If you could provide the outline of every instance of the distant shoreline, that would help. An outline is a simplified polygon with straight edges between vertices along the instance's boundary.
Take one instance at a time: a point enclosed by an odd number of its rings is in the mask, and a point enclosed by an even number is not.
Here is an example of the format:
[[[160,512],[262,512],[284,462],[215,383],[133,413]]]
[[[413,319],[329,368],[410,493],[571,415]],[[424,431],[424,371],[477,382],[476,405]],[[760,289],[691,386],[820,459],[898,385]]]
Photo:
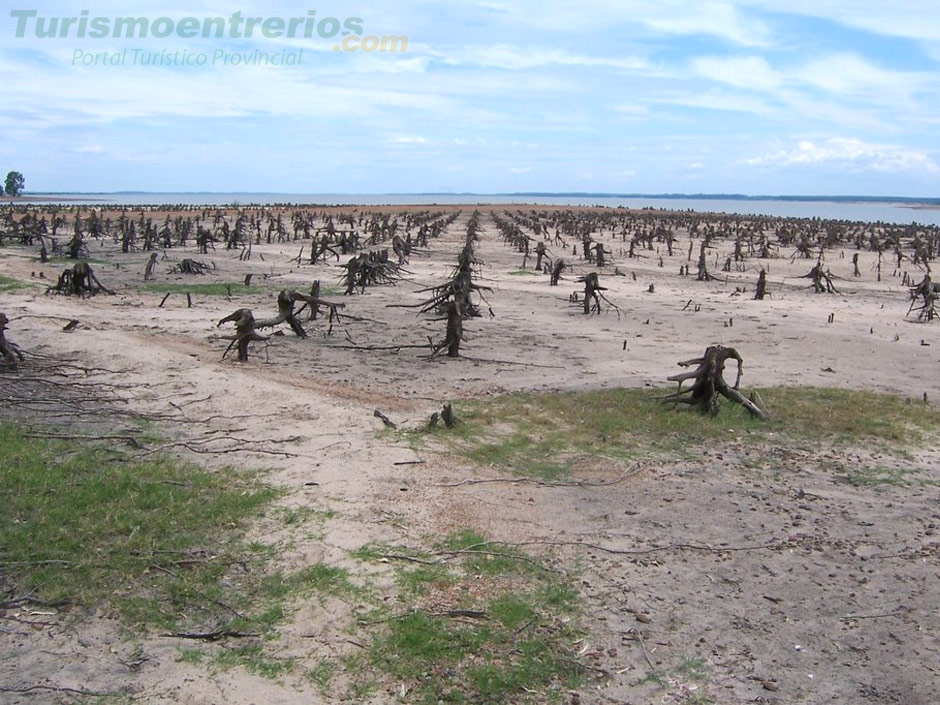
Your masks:
[[[704,201],[711,200],[752,202],[757,201],[850,203],[895,205],[919,209],[940,209],[940,198],[923,198],[900,196],[851,196],[843,195],[821,196],[797,195],[749,195],[745,194],[617,193],[585,192],[512,192],[490,193],[462,192],[365,193],[322,193],[241,192],[187,191],[179,192],[149,191],[115,191],[111,192],[33,192],[18,197],[0,196],[0,203],[30,203],[54,200],[64,202],[98,202],[101,197],[116,197],[140,196],[150,198],[157,196],[215,197],[222,196],[276,196],[308,198],[312,196],[337,197],[366,197],[372,199],[386,197],[398,199],[412,197],[424,199],[431,197],[464,198],[593,198],[609,200],[622,199],[647,199]]]

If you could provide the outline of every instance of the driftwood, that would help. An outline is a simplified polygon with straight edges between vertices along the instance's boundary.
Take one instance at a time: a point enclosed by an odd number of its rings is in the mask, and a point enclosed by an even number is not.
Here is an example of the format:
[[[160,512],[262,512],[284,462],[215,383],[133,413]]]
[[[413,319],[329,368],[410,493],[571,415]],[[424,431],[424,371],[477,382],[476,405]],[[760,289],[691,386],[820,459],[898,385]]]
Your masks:
[[[5,334],[9,320],[5,313],[0,312],[0,359],[0,370],[16,370],[18,361],[20,362],[24,361],[24,357],[18,346],[11,341],[6,339]]]
[[[668,377],[669,381],[678,382],[678,388],[675,393],[664,398],[667,402],[686,404],[705,413],[716,415],[719,408],[719,394],[743,406],[753,416],[763,420],[769,419],[766,412],[753,400],[743,395],[738,388],[741,380],[743,360],[735,349],[718,345],[708,347],[702,357],[678,363],[682,367],[697,366],[694,370]],[[736,383],[731,387],[723,378],[724,365],[729,358],[738,362]],[[692,386],[685,390],[681,389],[685,380],[693,380]]]
[[[63,271],[55,285],[48,288],[46,294],[55,293],[70,296],[75,295],[83,297],[88,296],[93,296],[101,292],[108,294],[114,294],[114,292],[106,288],[97,278],[91,266],[86,262],[79,262],[72,267]]]

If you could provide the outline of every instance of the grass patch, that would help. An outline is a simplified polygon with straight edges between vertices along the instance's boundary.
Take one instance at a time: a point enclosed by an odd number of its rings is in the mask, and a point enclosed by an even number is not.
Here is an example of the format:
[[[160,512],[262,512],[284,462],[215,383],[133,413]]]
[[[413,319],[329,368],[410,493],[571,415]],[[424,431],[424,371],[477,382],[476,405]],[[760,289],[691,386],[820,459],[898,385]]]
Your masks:
[[[178,660],[188,663],[212,662],[221,667],[239,666],[274,679],[294,669],[295,660],[277,657],[275,631],[302,599],[315,595],[354,596],[362,594],[345,570],[318,563],[287,573],[270,568],[276,549],[262,542],[247,542],[242,535],[249,522],[264,513],[280,493],[246,473],[229,470],[207,472],[190,465],[167,460],[127,461],[96,447],[24,438],[14,426],[0,423],[0,499],[4,507],[4,520],[0,524],[0,587],[11,599],[23,596],[51,604],[96,605],[112,610],[129,630],[151,629],[192,632],[234,631],[261,635],[256,642],[222,646],[213,650],[181,649]]]
[[[507,276],[538,276],[540,273],[535,270],[515,270],[507,272]]]
[[[585,679],[585,671],[570,652],[579,635],[577,624],[579,597],[566,578],[537,567],[536,560],[507,546],[490,542],[477,532],[463,531],[442,538],[423,560],[440,557],[442,564],[396,566],[397,584],[402,588],[397,605],[380,607],[365,623],[373,627],[369,649],[349,671],[353,672],[375,669],[407,687],[410,701],[426,703],[475,702],[543,702],[564,689],[578,687]],[[381,561],[382,550],[372,545],[364,554]],[[495,560],[476,551],[499,554]]]
[[[147,283],[138,287],[140,291],[158,294],[174,293],[183,294],[189,293],[193,295],[234,297],[252,294],[264,294],[274,290],[268,287],[252,286],[245,287],[243,283],[227,282],[211,282],[203,283],[195,282],[193,283]]]
[[[841,480],[855,487],[871,487],[887,485],[898,486],[937,486],[937,481],[924,479],[917,477],[923,472],[919,469],[906,467],[868,466],[856,466],[844,467],[839,475]]]
[[[0,525],[0,543],[5,579],[14,585],[17,593],[52,602],[67,600],[85,606],[113,597],[139,601],[141,584],[162,595],[155,610],[168,616],[178,611],[178,599],[195,590],[209,589],[226,572],[226,554],[243,552],[237,532],[278,494],[274,490],[233,472],[210,473],[173,461],[124,462],[98,449],[25,438],[11,425],[0,425],[0,490],[6,518]]]
[[[336,672],[337,666],[333,661],[326,659],[322,659],[312,668],[305,673],[306,678],[316,684],[322,692],[328,689]]]
[[[449,431],[418,431],[411,434],[417,443],[433,435],[451,451],[479,464],[495,466],[512,474],[549,479],[573,475],[586,460],[595,465],[598,458],[627,462],[646,457],[676,456],[694,458],[696,449],[708,443],[734,441],[746,434],[750,442],[779,442],[781,435],[791,441],[817,443],[822,439],[833,443],[879,445],[901,451],[901,447],[923,444],[940,429],[940,408],[888,395],[857,391],[808,388],[775,388],[759,390],[771,413],[771,422],[763,423],[750,418],[740,406],[725,402],[716,417],[676,410],[658,399],[668,390],[613,390],[543,394],[512,394],[493,400],[464,402],[455,405],[463,423]]]
[[[0,293],[4,293],[16,291],[28,288],[28,285],[16,279],[0,274]]]
[[[254,674],[273,679],[288,674],[294,669],[296,659],[272,657],[267,653],[262,644],[256,643],[224,649],[217,654],[216,661],[219,665],[225,668],[242,667]]]

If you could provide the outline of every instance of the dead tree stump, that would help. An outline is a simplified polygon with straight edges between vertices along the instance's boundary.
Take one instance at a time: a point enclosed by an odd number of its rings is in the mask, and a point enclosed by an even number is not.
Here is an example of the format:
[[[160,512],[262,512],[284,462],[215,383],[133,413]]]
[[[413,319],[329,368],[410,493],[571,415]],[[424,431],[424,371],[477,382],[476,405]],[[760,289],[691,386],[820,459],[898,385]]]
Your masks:
[[[186,258],[169,269],[171,273],[198,275],[205,274],[212,270],[212,266],[203,262]]]
[[[716,415],[719,408],[719,394],[743,406],[753,416],[762,420],[768,420],[767,414],[752,400],[743,395],[738,389],[742,373],[743,360],[734,348],[716,345],[708,347],[702,357],[678,363],[682,367],[697,366],[694,370],[668,377],[669,381],[678,382],[678,388],[675,393],[664,398],[667,402],[686,404],[710,415]],[[728,359],[735,359],[738,364],[736,382],[731,387],[723,378],[724,365]],[[692,386],[685,390],[681,389],[685,380],[693,380]]]
[[[64,270],[58,279],[57,284],[48,288],[46,294],[55,293],[70,296],[76,295],[84,298],[86,295],[93,296],[100,292],[108,294],[114,294],[114,292],[104,287],[96,277],[92,268],[87,262],[79,262],[69,269]]]
[[[561,276],[566,266],[564,259],[557,259],[552,268],[550,280],[550,286],[557,286]]]
[[[763,300],[768,292],[766,291],[767,285],[766,270],[761,269],[759,275],[756,285],[756,290],[754,300]]]
[[[928,273],[919,284],[910,288],[909,292],[911,300],[911,304],[907,315],[916,310],[918,313],[918,320],[930,322],[937,316],[936,307],[937,301],[940,296],[940,284],[932,282],[931,278]]]
[[[595,310],[599,314],[601,310],[600,296],[598,292],[607,288],[600,286],[598,274],[593,272],[582,278],[585,285],[583,307],[583,313],[586,315]]]
[[[808,274],[802,277],[811,279],[813,288],[815,293],[821,293],[838,294],[838,291],[832,282],[832,275],[828,270],[824,271],[819,260]]]
[[[441,417],[447,428],[452,428],[458,424],[459,420],[452,408],[452,404],[448,403],[443,406]]]
[[[447,304],[446,331],[444,340],[439,344],[435,348],[431,354],[430,359],[436,358],[446,348],[448,357],[454,358],[459,357],[459,349],[463,336],[463,306],[460,301],[452,301]]]
[[[158,260],[158,256],[156,252],[151,252],[150,256],[145,268],[144,279],[146,281],[151,281],[154,277],[154,270],[156,266]]]
[[[233,347],[237,347],[238,360],[243,362],[248,360],[248,347],[251,342],[265,342],[268,338],[257,333],[255,319],[250,309],[239,309],[218,322],[217,327],[229,322],[235,322],[236,335],[223,338],[232,341],[223,355],[223,359]]]
[[[697,264],[697,281],[711,281],[715,278],[708,272],[707,265],[707,250],[710,246],[709,238],[705,238],[701,243],[699,257]],[[690,254],[691,252],[691,244],[690,246]]]
[[[286,322],[298,337],[304,338],[309,337],[297,318],[299,311],[295,312],[294,308],[296,303],[301,302],[312,307],[324,305],[330,308],[330,322],[336,314],[336,309],[344,306],[345,304],[331,303],[310,295],[303,294],[294,290],[280,290],[277,301],[278,305],[278,314],[274,318],[257,320],[253,324],[258,329],[273,327]]]
[[[5,334],[9,320],[5,313],[0,312],[0,357],[2,357],[2,361],[0,361],[0,369],[16,370],[18,362],[24,361],[24,357],[18,346],[11,341],[6,339]]]

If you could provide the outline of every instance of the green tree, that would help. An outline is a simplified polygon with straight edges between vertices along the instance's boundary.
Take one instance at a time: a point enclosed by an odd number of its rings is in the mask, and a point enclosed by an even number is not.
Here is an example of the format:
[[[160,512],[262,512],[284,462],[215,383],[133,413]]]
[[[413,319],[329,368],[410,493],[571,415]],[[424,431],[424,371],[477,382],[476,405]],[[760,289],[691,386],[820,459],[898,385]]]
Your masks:
[[[5,182],[5,190],[8,195],[13,196],[18,196],[22,194],[25,183],[25,178],[20,172],[12,171],[7,174]]]

